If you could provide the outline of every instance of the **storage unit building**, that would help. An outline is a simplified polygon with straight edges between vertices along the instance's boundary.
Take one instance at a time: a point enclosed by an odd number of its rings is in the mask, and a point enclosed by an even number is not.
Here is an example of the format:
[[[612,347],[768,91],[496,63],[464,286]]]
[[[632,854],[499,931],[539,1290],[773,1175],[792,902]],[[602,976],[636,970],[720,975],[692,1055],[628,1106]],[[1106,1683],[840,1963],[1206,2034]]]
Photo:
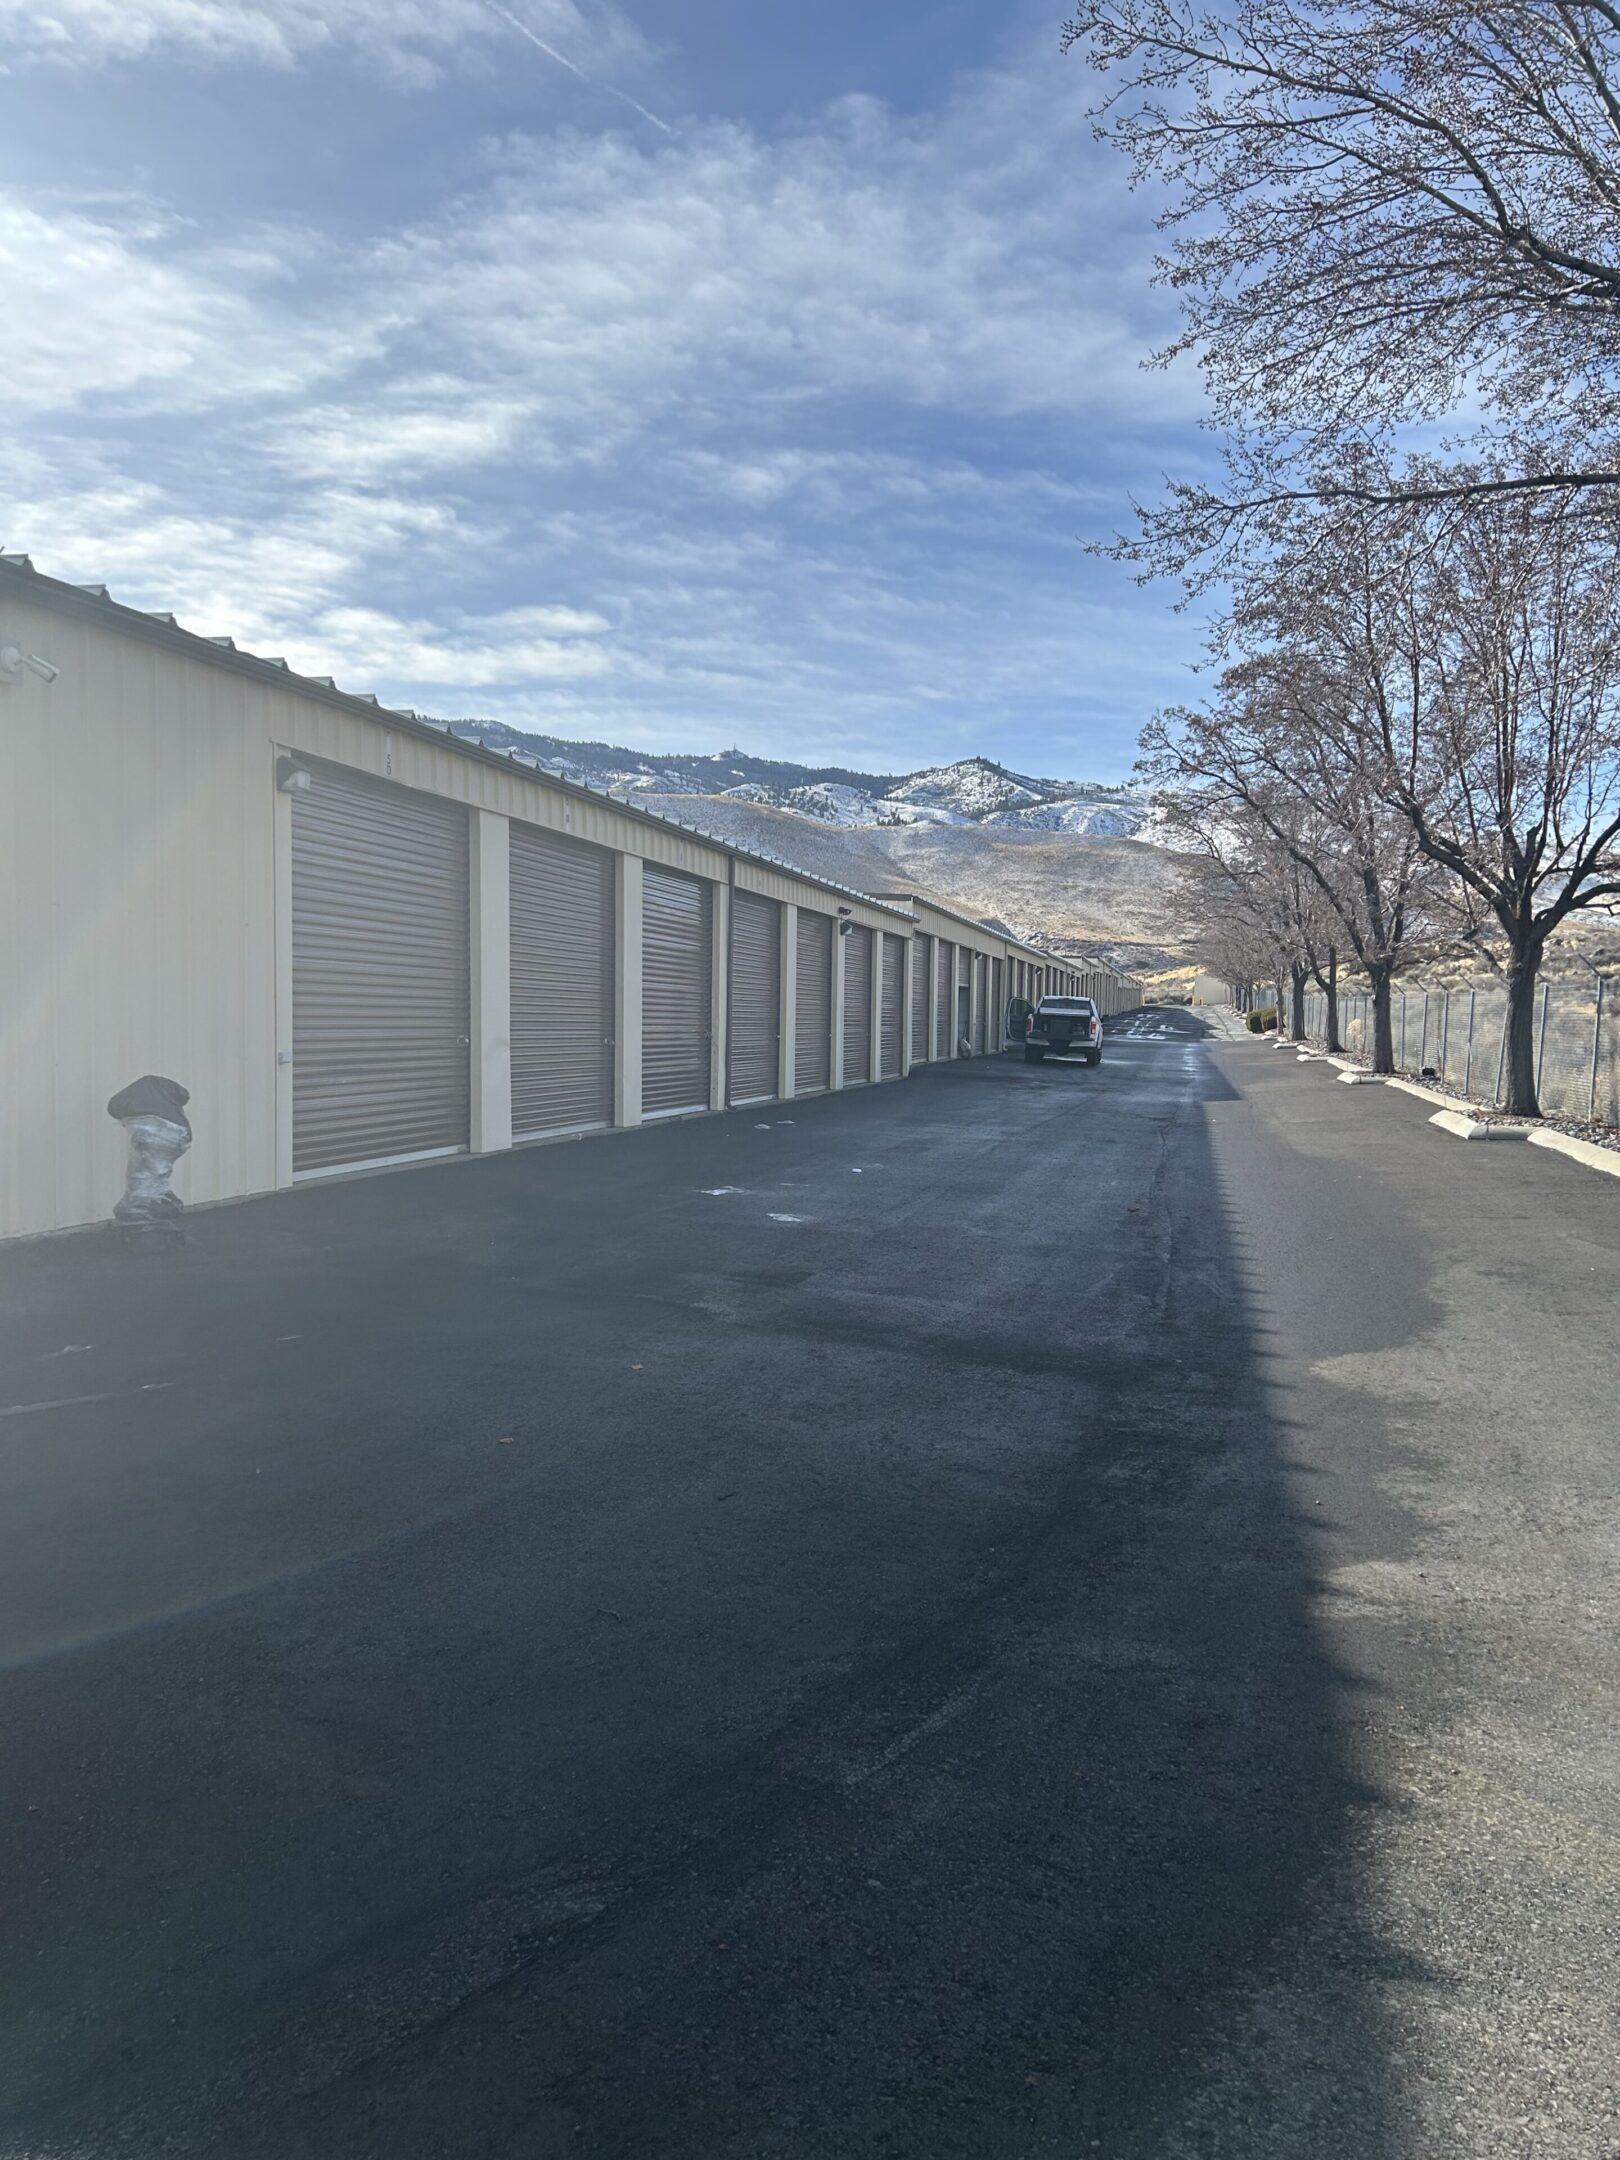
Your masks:
[[[368,699],[37,572],[24,558],[0,557],[0,640],[48,657],[56,679],[0,687],[0,1237],[104,1220],[122,1188],[123,1135],[105,1113],[107,1097],[143,1072],[169,1073],[190,1090],[194,1140],[175,1187],[191,1203],[264,1193],[306,1178],[454,1152],[479,1153],[677,1114],[894,1076],[905,1062],[956,1055],[956,970],[971,956],[1000,960],[1019,947],[999,927],[899,897],[850,892]]]

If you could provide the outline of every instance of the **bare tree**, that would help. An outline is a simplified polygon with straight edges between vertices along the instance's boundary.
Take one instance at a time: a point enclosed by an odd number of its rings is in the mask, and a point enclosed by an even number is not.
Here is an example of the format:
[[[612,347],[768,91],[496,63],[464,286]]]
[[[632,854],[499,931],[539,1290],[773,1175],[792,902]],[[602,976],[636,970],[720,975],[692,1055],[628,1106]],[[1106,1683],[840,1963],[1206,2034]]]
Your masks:
[[[1573,913],[1620,903],[1620,516],[1567,497],[1475,496],[1460,507],[1413,509],[1399,517],[1345,503],[1294,507],[1271,523],[1269,556],[1250,570],[1227,631],[1252,657],[1236,672],[1325,684],[1306,699],[1333,762],[1357,773],[1445,882],[1428,900],[1450,904],[1465,937],[1493,961],[1499,948],[1508,991],[1507,1106],[1537,1115],[1533,1006],[1546,939]],[[1320,763],[1316,748],[1301,744],[1296,783],[1313,787]]]
[[[1360,685],[1319,649],[1276,645],[1228,670],[1213,705],[1158,715],[1143,732],[1144,769],[1150,777],[1202,791],[1213,817],[1232,816],[1290,865],[1313,904],[1297,918],[1311,971],[1328,994],[1330,1047],[1337,1047],[1337,955],[1341,946],[1353,952],[1372,987],[1374,1022],[1373,1067],[1380,1073],[1394,1072],[1391,987],[1419,921],[1418,906],[1434,878],[1410,819],[1386,799],[1382,743],[1355,718]]]
[[[1108,81],[1094,121],[1171,200],[1160,224],[1172,235],[1159,275],[1181,297],[1185,330],[1160,358],[1197,350],[1221,421],[1251,434],[1247,486],[1265,500],[1300,491],[1280,476],[1279,458],[1319,459],[1337,443],[1455,411],[1466,396],[1510,423],[1516,471],[1429,478],[1429,486],[1469,492],[1614,485],[1620,470],[1620,8],[1611,0],[1486,0],[1462,12],[1433,0],[1234,0],[1210,12],[1193,0],[1087,0],[1062,34]],[[1347,489],[1348,499],[1412,500],[1412,479],[1315,475],[1309,493]]]
[[[1184,786],[1159,792],[1154,799],[1168,836],[1213,869],[1199,877],[1190,893],[1207,928],[1198,950],[1211,959],[1212,971],[1230,978],[1231,955],[1243,954],[1245,972],[1288,985],[1289,1034],[1294,1041],[1304,1041],[1306,983],[1315,978],[1329,998],[1331,1047],[1337,1048],[1337,959],[1331,920],[1325,915],[1316,879],[1259,818],[1208,786]]]

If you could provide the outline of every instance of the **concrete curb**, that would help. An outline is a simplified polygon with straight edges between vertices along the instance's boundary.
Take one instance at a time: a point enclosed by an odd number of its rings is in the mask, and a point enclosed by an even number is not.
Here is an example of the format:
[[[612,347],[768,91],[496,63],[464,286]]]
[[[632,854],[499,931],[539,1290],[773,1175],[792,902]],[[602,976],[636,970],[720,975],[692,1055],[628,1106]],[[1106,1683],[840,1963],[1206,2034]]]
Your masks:
[[[1429,1119],[1431,1124],[1464,1140],[1524,1141],[1530,1139],[1529,1127],[1479,1122],[1457,1112],[1448,1110],[1437,1113]]]
[[[1551,1129],[1534,1128],[1527,1131],[1527,1138],[1533,1144],[1561,1153],[1590,1168],[1611,1176],[1620,1177],[1620,1152],[1602,1147],[1575,1136]]]
[[[1347,1068],[1339,1071],[1337,1077],[1340,1083],[1353,1085],[1376,1084],[1383,1077],[1359,1068]]]
[[[1397,1077],[1390,1077],[1384,1082],[1387,1086],[1455,1112],[1457,1108],[1457,1098],[1426,1086]]]

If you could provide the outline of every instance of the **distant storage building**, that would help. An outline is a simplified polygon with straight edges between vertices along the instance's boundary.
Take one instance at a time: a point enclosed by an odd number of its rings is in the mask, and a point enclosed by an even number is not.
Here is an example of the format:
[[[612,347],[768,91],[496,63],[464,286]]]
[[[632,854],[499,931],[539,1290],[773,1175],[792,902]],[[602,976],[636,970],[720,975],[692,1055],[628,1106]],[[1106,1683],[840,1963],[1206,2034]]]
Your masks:
[[[190,1202],[248,1196],[314,1177],[633,1126],[649,1121],[896,1079],[926,1061],[999,1050],[1012,998],[1088,990],[1109,1011],[1141,1002],[1135,982],[1095,963],[1076,964],[920,897],[847,891],[334,686],[34,570],[24,556],[0,559],[0,1237],[46,1231],[105,1218],[122,1188],[122,1136],[104,1112],[109,1095],[144,1072],[170,1075],[191,1090],[195,1143],[177,1181]]]

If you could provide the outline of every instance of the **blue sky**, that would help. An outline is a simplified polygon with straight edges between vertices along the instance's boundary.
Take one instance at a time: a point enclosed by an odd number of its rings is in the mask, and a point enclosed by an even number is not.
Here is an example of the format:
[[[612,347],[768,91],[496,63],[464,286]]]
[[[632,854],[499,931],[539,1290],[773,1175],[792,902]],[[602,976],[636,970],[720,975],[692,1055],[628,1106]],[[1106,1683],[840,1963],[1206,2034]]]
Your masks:
[[[1142,719],[1187,689],[1197,627],[1079,543],[1127,522],[1129,499],[1208,458],[1195,371],[1139,368],[1171,318],[1150,285],[1151,218],[1084,121],[1091,79],[1056,49],[1062,8],[828,0],[807,11],[716,0],[602,6],[571,0],[60,0],[0,0],[0,247],[8,412],[0,440],[0,540],[40,565],[404,705],[658,748],[727,748],[894,770],[979,752],[1034,771],[1123,778]]]

